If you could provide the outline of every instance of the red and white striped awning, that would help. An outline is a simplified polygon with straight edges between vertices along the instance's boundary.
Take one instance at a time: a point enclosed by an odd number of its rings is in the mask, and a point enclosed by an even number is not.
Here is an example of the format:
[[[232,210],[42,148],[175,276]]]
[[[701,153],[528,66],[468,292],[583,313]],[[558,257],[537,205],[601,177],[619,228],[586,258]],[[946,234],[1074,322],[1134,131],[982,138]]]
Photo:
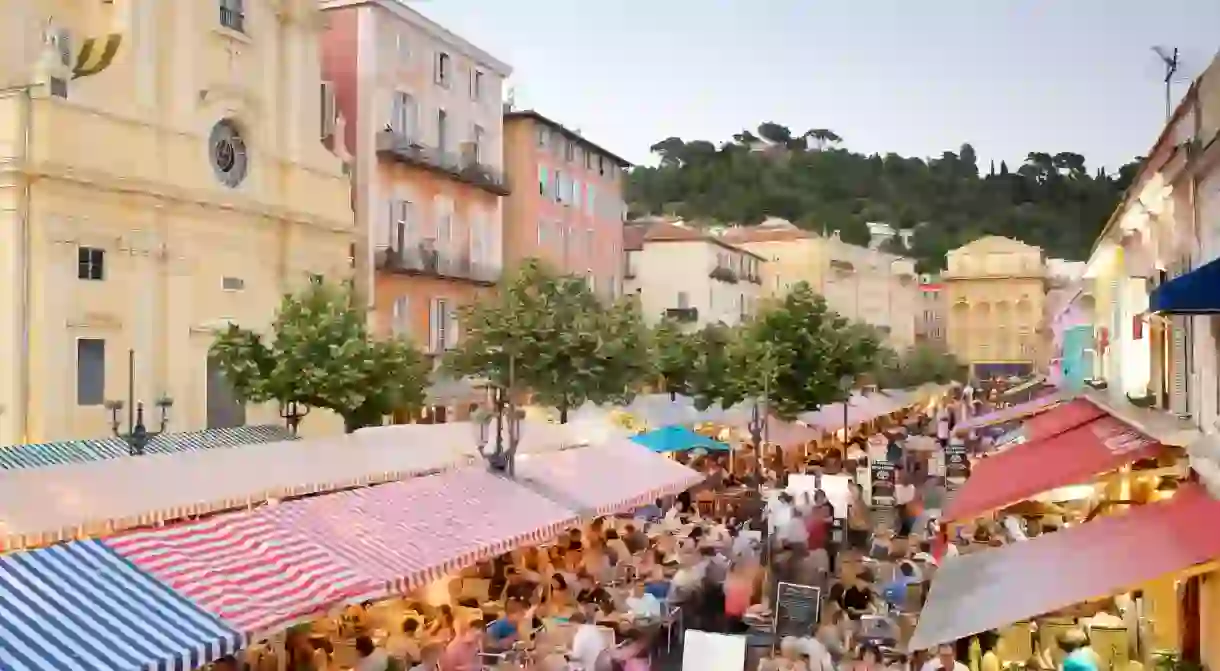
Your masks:
[[[288,502],[258,511],[263,518],[288,534],[303,536],[354,568],[359,574],[375,581],[382,593],[404,593],[460,569],[524,545],[546,541],[579,522],[577,514],[510,480],[494,474],[481,467],[470,468],[379,486]]]
[[[251,635],[279,628],[343,603],[361,600],[379,592],[377,583],[361,576],[303,537],[277,527],[255,511],[216,516],[205,520],[107,538],[104,543],[138,567],[238,631]]]
[[[680,493],[704,480],[701,474],[671,459],[628,440],[616,440],[564,451],[530,456],[526,459],[518,458],[516,469],[518,480],[547,494],[550,498],[580,509],[584,516],[601,516],[629,510],[651,502],[658,498]]]

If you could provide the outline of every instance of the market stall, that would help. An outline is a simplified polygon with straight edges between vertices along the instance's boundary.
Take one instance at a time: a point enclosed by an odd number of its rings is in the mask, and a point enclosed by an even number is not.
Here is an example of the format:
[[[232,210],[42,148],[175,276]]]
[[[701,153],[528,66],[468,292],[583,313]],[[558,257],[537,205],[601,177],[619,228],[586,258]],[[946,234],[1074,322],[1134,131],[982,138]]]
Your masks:
[[[718,452],[727,452],[731,449],[727,444],[702,435],[685,426],[672,425],[663,427],[631,437],[631,441],[656,453],[664,453],[683,452],[696,449]]]
[[[540,492],[589,518],[628,511],[660,498],[677,494],[688,489],[702,481],[703,476],[698,472],[660,455],[652,447],[644,447],[631,441],[619,441],[532,457],[518,462],[516,476],[519,482]]]
[[[237,651],[245,643],[242,635],[132,566],[98,541],[77,541],[39,550],[19,552],[0,557],[0,667],[8,671],[44,671],[48,669],[72,669],[76,671],[112,671],[116,669],[150,669],[161,671],[196,669],[220,657]]]
[[[374,580],[359,575],[302,534],[280,528],[259,511],[222,514],[198,521],[124,534],[103,541],[119,555],[244,634],[253,635],[281,629],[301,619],[324,612],[337,605],[361,600],[383,592]]]
[[[1103,518],[1018,543],[954,559],[938,569],[910,645],[911,649],[924,649],[989,630],[1005,630],[1026,651],[1037,648],[1029,628],[1030,618],[1042,618],[1044,631],[1059,626],[1089,626],[1083,615],[1118,615],[1105,598],[1123,594],[1125,602],[1133,602],[1140,594],[1124,594],[1157,582],[1174,582],[1206,569],[1220,557],[1220,534],[1200,533],[1200,521],[1220,518],[1220,503],[1196,485],[1185,485],[1168,500],[1137,507],[1124,515]],[[1163,609],[1145,608],[1133,603],[1118,619],[1125,619],[1123,645],[1111,648],[1094,641],[1095,651],[1107,657],[1134,649],[1145,659],[1151,648],[1174,644],[1172,638],[1149,636],[1140,628],[1146,619],[1156,628],[1156,610],[1162,618],[1173,617]],[[1003,661],[1022,662],[1027,660],[1012,658]]]
[[[304,537],[354,568],[358,575],[373,580],[382,594],[404,593],[471,564],[515,548],[548,539],[579,520],[573,512],[511,480],[492,473],[482,466],[477,466],[375,487],[334,493],[327,496],[291,501],[261,509],[259,513],[281,530]]]
[[[1026,419],[1033,416],[1050,410],[1063,403],[1068,399],[1059,395],[1048,395],[1027,402],[998,409],[991,412],[963,419],[954,430],[958,433],[964,435],[970,431]]]

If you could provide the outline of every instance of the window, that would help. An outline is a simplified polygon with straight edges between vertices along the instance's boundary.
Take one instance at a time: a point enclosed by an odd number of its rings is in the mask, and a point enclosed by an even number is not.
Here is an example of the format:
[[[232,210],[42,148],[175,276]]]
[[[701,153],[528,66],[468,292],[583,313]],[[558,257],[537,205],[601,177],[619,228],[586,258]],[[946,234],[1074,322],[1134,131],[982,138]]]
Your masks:
[[[552,194],[551,194],[556,202],[562,202],[563,196],[563,191],[564,177],[562,171],[557,170],[554,172],[553,181]]]
[[[443,109],[439,109],[437,117],[437,147],[439,151],[443,153],[447,151],[448,145],[448,119],[447,112]]]
[[[71,39],[71,32],[65,28],[61,28],[54,31],[53,39],[62,65],[72,69],[75,65],[73,56],[74,56]]]
[[[395,91],[392,99],[390,125],[392,131],[410,141],[418,140],[418,109],[414,98],[408,93],[400,91]]]
[[[309,284],[317,286],[323,284],[325,280],[324,275],[315,273],[308,273]]]
[[[78,279],[99,281],[104,279],[104,270],[105,252],[103,249],[88,247],[78,247]]]
[[[590,170],[593,168],[594,158],[593,152],[586,150],[584,153],[584,162],[586,170]]]
[[[410,57],[410,43],[407,35],[402,31],[396,31],[395,36],[395,51],[400,65],[405,65],[409,63]]]
[[[320,129],[320,134],[323,139],[330,137],[334,133],[337,114],[334,87],[332,83],[328,81],[322,81],[320,87],[321,110]]]
[[[76,367],[77,406],[95,406],[104,404],[105,388],[105,339],[81,338],[76,341]]]
[[[689,294],[686,292],[678,292],[677,297],[677,307],[680,309],[686,309],[690,307],[689,302]]]
[[[227,276],[222,278],[222,290],[229,291],[235,292],[244,290],[244,279],[237,277]]]
[[[485,73],[477,69],[472,69],[470,80],[470,92],[471,100],[478,101],[482,99]]]
[[[540,165],[538,169],[539,195],[547,197],[550,184],[548,177],[548,171],[546,167]]]
[[[405,249],[407,245],[413,242],[414,233],[411,226],[413,205],[410,201],[398,199],[389,201],[391,223],[389,244],[392,249],[399,250]]]
[[[447,349],[453,348],[458,343],[457,318],[447,298],[435,298],[431,300],[429,314],[429,353],[439,353]]]
[[[571,191],[572,191],[568,200],[568,204],[574,205],[578,207],[583,200],[583,195],[581,189],[581,183],[577,180],[572,180],[571,185]]]
[[[408,331],[409,305],[409,297],[405,296],[397,296],[392,303],[391,318],[391,330],[393,335],[398,336],[406,335]]]
[[[598,165],[598,169],[599,175],[605,175],[605,158],[599,155],[597,161]]]
[[[68,95],[68,83],[64,78],[52,77],[49,80],[49,86],[51,96],[67,99]]]
[[[596,293],[597,282],[596,281],[596,277],[591,269],[587,269],[586,274],[586,281],[589,289],[591,293]]]
[[[435,82],[442,87],[448,88],[450,84],[451,70],[452,67],[450,54],[442,52],[438,52],[435,64]]]
[[[579,164],[583,158],[581,156],[583,152],[578,145],[573,152],[574,157],[574,161]]]
[[[243,0],[220,0],[219,9],[219,15],[220,23],[223,27],[240,32],[244,32],[244,4]]]
[[[472,138],[474,154],[473,159],[476,164],[482,164],[482,148],[485,141],[486,131],[481,125],[475,124],[472,130]]]
[[[570,162],[575,161],[575,154],[577,149],[575,141],[568,141],[564,142],[564,159]]]
[[[549,132],[547,128],[543,126],[537,126],[537,146],[544,149],[547,145],[549,140]]]

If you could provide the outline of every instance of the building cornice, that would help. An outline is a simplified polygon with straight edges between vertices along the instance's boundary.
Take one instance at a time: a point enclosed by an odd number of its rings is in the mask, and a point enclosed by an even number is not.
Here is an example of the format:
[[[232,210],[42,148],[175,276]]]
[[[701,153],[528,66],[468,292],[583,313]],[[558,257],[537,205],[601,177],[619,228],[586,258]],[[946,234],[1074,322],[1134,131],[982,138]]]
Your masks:
[[[418,27],[434,38],[447,44],[502,77],[508,78],[512,73],[512,67],[489,53],[397,0],[321,0],[319,6],[324,11],[355,7],[378,7],[391,13],[401,20]]]
[[[151,182],[147,180],[117,177],[97,171],[85,170],[57,163],[41,162],[30,166],[23,170],[18,164],[0,165],[0,183],[4,183],[13,175],[25,175],[27,179],[49,179],[58,180],[112,193],[142,196],[174,202],[179,204],[200,206],[232,211],[249,215],[292,221],[335,233],[354,233],[354,220],[338,220],[281,206],[259,203],[250,198],[237,195],[232,199],[222,199],[211,193],[202,193],[197,190]]]

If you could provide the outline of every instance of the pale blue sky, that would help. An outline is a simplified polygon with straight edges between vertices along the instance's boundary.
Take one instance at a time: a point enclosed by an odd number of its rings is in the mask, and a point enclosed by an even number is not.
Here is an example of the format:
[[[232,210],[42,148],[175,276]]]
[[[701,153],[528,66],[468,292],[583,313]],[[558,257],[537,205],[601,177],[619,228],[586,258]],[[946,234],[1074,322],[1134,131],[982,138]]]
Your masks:
[[[588,138],[636,162],[650,161],[648,146],[668,136],[719,141],[768,119],[786,124],[798,132],[815,127],[832,128],[855,150],[933,156],[969,141],[976,147],[982,167],[992,158],[1018,164],[1028,151],[1074,151],[1085,155],[1091,165],[1113,168],[1150,147],[1164,120],[1160,65],[1149,47],[1166,44],[1183,50],[1184,72],[1192,78],[1207,65],[1220,45],[1220,0],[577,0],[417,0],[408,4],[512,65],[518,101],[583,132]]]

